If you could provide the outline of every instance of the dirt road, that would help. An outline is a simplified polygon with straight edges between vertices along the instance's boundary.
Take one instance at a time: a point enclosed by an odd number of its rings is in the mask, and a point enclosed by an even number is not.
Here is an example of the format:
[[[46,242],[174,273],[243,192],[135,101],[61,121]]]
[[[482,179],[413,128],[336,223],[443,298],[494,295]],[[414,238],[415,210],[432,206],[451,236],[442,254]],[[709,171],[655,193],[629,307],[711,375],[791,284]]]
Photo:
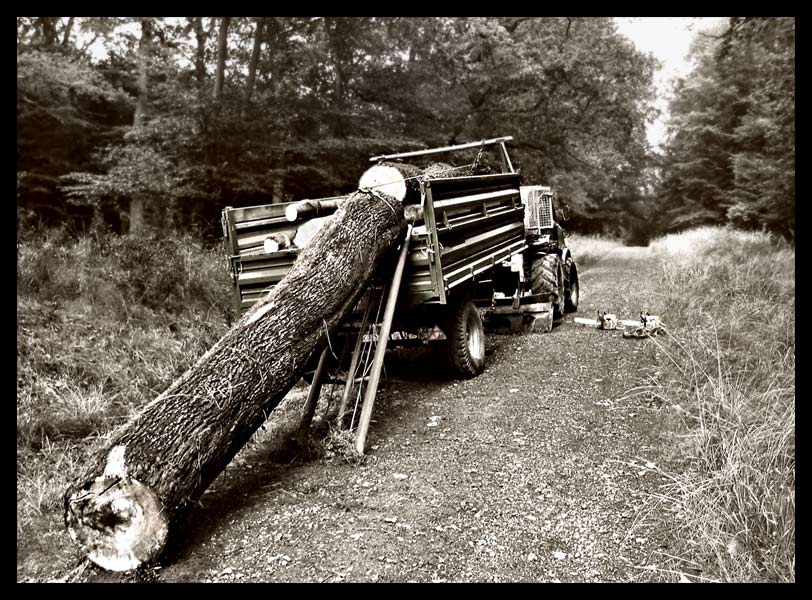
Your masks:
[[[391,378],[378,400],[368,442],[369,456],[362,465],[349,464],[339,455],[289,463],[265,447],[243,453],[203,498],[184,539],[171,550],[165,564],[150,575],[160,581],[533,581],[634,581],[644,579],[662,550],[646,515],[646,499],[663,481],[656,469],[664,459],[657,411],[642,398],[623,394],[657,369],[656,347],[650,340],[624,340],[618,332],[602,332],[574,324],[570,315],[549,334],[489,336],[486,372],[465,383],[413,377]],[[644,307],[656,314],[658,307],[649,283],[655,264],[647,248],[618,248],[581,273],[582,298],[579,315],[592,316],[602,308],[631,319]],[[89,579],[110,579],[98,572]]]

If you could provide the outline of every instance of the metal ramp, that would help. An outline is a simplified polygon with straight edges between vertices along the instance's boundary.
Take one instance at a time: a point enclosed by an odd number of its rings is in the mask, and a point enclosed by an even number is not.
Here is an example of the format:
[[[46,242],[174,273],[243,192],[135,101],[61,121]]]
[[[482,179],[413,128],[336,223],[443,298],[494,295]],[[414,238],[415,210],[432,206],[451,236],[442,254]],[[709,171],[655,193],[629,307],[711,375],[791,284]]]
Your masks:
[[[354,447],[358,454],[363,454],[392,324],[410,241],[412,226],[408,225],[395,270],[389,281],[371,284],[359,303],[358,307],[342,325],[342,333],[352,348],[350,364],[343,378],[343,390],[338,410],[337,421],[341,426],[355,431]],[[327,360],[331,350],[328,344],[322,352],[310,389],[303,413],[302,431],[306,432],[312,419],[323,383],[327,382]],[[329,382],[341,383],[336,375]]]

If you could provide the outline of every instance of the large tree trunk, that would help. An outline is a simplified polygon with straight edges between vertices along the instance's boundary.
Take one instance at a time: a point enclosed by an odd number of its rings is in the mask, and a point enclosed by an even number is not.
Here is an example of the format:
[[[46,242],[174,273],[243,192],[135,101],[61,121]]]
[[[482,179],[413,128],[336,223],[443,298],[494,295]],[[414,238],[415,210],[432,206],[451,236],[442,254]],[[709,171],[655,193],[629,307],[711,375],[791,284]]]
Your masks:
[[[227,53],[227,44],[228,30],[231,17],[221,17],[217,62],[215,78],[215,83],[213,95],[215,102],[220,102],[222,98],[223,87],[224,83],[225,65]]]
[[[260,54],[263,37],[265,17],[257,17],[253,49],[248,68],[248,74],[242,108],[242,113],[243,119],[250,104],[255,84],[257,68],[258,68]]]
[[[284,27],[279,17],[265,17],[265,29],[264,38],[266,42],[268,59],[267,62],[270,73],[270,80],[267,88],[271,96],[276,96],[280,89],[280,83],[284,70],[284,66],[277,56],[282,46],[282,36],[284,32]]]
[[[63,34],[63,38],[61,44],[62,46],[67,48],[69,44],[71,34],[75,19],[75,17],[70,17],[67,23]]]
[[[141,28],[142,32],[139,49],[138,62],[138,91],[133,121],[133,128],[142,127],[146,122],[146,114],[148,98],[148,67],[151,51],[153,32],[153,22],[151,17],[141,18]],[[128,235],[141,235],[144,230],[145,218],[144,220],[145,199],[142,194],[134,193],[131,197],[129,203],[129,222]]]
[[[146,112],[146,108],[148,97],[148,67],[151,51],[153,32],[153,23],[151,18],[147,17],[141,19],[141,37],[139,45],[138,62],[138,68],[137,93],[135,109],[133,120],[133,127],[140,127],[145,124]]]
[[[38,21],[40,28],[43,45],[51,47],[56,44],[57,40],[57,27],[56,27],[59,17],[39,17]]]
[[[87,470],[65,493],[65,522],[72,538],[93,562],[109,570],[129,570],[158,557],[177,518],[192,505],[258,428],[303,373],[308,357],[325,342],[325,332],[338,325],[364,290],[378,263],[401,237],[405,226],[403,206],[396,198],[359,190],[344,203],[300,255],[288,275],[177,381],[117,432],[89,463]]]
[[[324,23],[328,39],[334,74],[333,91],[333,97],[334,105],[339,108],[343,107],[345,98],[345,86],[346,78],[345,69],[351,57],[350,41],[346,17],[324,17]]]
[[[202,89],[205,84],[206,74],[206,69],[205,52],[208,33],[203,26],[203,17],[191,17],[196,40],[195,57],[195,78],[199,89]]]

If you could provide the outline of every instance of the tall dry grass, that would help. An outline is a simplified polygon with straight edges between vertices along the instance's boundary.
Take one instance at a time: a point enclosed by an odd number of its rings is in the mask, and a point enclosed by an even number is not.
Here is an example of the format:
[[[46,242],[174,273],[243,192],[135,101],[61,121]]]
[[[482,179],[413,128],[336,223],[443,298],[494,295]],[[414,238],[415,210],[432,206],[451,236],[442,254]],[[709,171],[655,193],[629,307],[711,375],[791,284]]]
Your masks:
[[[566,243],[571,250],[578,266],[582,270],[588,268],[595,264],[607,254],[613,250],[623,246],[622,242],[618,240],[613,240],[596,235],[568,234],[566,238]]]
[[[128,418],[139,407],[155,398],[226,332],[231,315],[229,274],[221,248],[205,248],[191,238],[151,239],[87,236],[72,239],[57,229],[35,238],[28,237],[17,247],[17,521],[19,542],[24,530],[35,531],[49,520],[41,517],[59,510],[61,495],[79,469],[94,441]]]
[[[669,557],[671,572],[692,573],[703,579],[742,582],[795,581],[795,250],[763,234],[708,227],[655,240],[651,250],[663,260],[659,284],[664,297],[663,317],[670,335],[657,341],[671,362],[670,373],[647,390],[670,408],[676,433],[675,458],[684,465],[658,497],[673,519],[673,534],[677,549]]]

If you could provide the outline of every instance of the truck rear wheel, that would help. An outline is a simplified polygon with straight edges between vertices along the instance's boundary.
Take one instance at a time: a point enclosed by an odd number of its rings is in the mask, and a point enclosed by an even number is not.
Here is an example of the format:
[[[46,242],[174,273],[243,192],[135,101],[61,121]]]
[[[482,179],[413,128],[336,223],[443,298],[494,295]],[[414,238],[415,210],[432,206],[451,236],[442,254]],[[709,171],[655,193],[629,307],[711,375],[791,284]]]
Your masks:
[[[565,298],[563,269],[560,256],[556,254],[550,253],[534,257],[531,263],[530,278],[531,290],[533,294],[541,294],[552,293],[556,295],[553,304],[553,315],[555,319],[560,319],[564,310]]]
[[[443,353],[451,375],[465,379],[472,378],[482,373],[485,363],[485,353],[484,330],[479,312],[475,305],[469,299],[451,306],[445,320],[443,330],[447,338],[440,349]]]

